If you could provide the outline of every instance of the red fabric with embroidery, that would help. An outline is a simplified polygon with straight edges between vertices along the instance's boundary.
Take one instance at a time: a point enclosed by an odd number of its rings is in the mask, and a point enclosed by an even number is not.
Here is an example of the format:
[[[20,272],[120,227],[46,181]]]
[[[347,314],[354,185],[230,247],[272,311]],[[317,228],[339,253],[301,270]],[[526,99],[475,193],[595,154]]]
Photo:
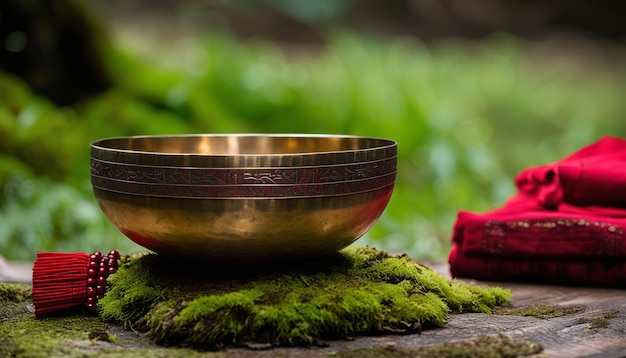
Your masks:
[[[512,280],[626,287],[626,140],[605,136],[600,141],[584,148],[556,163],[523,170],[516,178],[518,193],[507,202],[504,207],[482,214],[459,212],[452,236],[453,246],[449,258],[452,276],[494,280]]]

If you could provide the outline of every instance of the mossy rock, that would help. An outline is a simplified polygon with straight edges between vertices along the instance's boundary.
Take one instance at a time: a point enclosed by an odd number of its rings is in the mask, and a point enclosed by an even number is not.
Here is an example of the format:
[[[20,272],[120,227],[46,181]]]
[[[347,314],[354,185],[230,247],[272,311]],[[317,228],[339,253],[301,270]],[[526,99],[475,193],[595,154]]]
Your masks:
[[[347,338],[356,335],[417,332],[423,328],[444,326],[449,313],[478,312],[489,313],[494,307],[504,305],[511,297],[510,291],[494,287],[484,287],[447,279],[406,256],[394,257],[372,248],[352,247],[322,260],[259,266],[234,265],[230,266],[213,266],[197,262],[176,260],[154,254],[148,254],[126,257],[117,273],[110,277],[109,291],[99,304],[101,316],[105,320],[122,324],[127,328],[147,332],[153,341],[161,345],[213,349],[234,345],[261,344],[296,346],[310,346],[322,340]]]

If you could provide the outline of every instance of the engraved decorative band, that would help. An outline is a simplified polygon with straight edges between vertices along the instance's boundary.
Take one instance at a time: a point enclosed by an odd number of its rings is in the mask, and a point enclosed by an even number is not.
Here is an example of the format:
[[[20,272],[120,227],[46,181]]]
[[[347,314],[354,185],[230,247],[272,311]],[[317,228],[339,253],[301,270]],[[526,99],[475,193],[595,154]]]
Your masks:
[[[395,172],[385,176],[363,180],[320,184],[288,185],[236,185],[214,186],[182,185],[156,185],[152,184],[118,181],[97,177],[92,178],[93,187],[123,193],[161,197],[212,198],[242,198],[265,197],[279,198],[298,197],[310,197],[333,196],[376,190],[393,184],[395,179]]]
[[[92,158],[91,163],[92,184],[98,188],[123,193],[164,197],[216,198],[235,197],[280,197],[325,196],[341,195],[378,189],[394,183],[396,170],[396,157],[380,160],[351,164],[317,167],[230,168],[226,169],[146,166],[112,163]]]
[[[375,177],[396,171],[396,157],[373,161],[331,166],[299,167],[236,168],[208,168],[145,166],[128,164],[113,163],[91,158],[91,175],[111,179],[143,183],[169,184],[212,185],[272,184],[303,184],[337,182]]]

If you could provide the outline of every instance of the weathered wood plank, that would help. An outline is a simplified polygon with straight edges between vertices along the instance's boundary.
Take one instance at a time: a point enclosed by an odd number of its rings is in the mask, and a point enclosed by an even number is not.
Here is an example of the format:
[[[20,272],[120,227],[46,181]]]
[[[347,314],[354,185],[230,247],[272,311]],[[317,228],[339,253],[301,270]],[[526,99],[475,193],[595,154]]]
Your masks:
[[[32,270],[33,264],[31,263],[12,262],[8,261],[1,256],[0,257],[0,282],[28,283],[30,283],[32,279]]]
[[[456,331],[463,331],[463,326],[469,326],[473,332],[483,331],[482,326],[494,327],[490,333],[486,332],[482,334],[495,334],[498,329],[512,337],[521,337],[535,341],[543,345],[548,356],[555,357],[597,356],[608,357],[626,357],[626,290],[619,289],[596,288],[501,282],[483,282],[473,281],[480,284],[495,285],[511,289],[513,294],[512,306],[520,307],[538,304],[581,307],[580,312],[559,317],[546,319],[539,319],[531,317],[513,317],[511,321],[502,316],[471,314],[452,316],[444,330],[455,331],[450,334],[457,336]],[[440,262],[427,264],[441,274],[449,277],[448,264]],[[606,321],[608,327],[594,327],[594,319],[597,323]]]
[[[548,319],[504,315],[468,314],[451,315],[444,328],[424,331],[421,335],[391,335],[372,337],[357,337],[349,341],[331,341],[329,347],[309,349],[293,348],[275,348],[265,351],[255,351],[238,348],[229,348],[221,354],[228,357],[327,357],[334,352],[342,352],[362,348],[391,347],[405,349],[470,339],[483,335],[497,336],[501,333],[513,338],[520,338],[540,343],[544,348],[544,354],[549,357],[626,357],[626,290],[582,287],[542,285],[502,282],[475,282],[480,284],[495,285],[512,289],[513,295],[512,306],[521,307],[538,304],[580,307],[578,312]],[[29,282],[32,265],[10,263],[0,259],[0,281]],[[122,346],[149,346],[158,351],[167,349],[146,343],[142,337],[114,326],[112,332],[121,338],[115,345]],[[426,263],[441,274],[447,275],[447,263]]]

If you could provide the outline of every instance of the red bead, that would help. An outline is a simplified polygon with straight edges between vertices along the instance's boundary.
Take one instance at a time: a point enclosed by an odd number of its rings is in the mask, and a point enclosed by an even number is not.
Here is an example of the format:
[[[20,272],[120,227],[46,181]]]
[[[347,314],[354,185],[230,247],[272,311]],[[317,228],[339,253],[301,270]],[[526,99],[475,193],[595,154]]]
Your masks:
[[[97,286],[96,289],[97,294],[100,295],[104,295],[105,291],[106,291],[106,287],[104,286]]]
[[[85,306],[87,310],[92,311],[96,311],[96,309],[97,307],[95,303],[87,303]]]
[[[105,286],[106,284],[106,277],[102,276],[99,276],[97,279],[97,285],[100,286]]]
[[[95,297],[96,293],[96,289],[94,287],[90,286],[88,286],[86,291],[87,295],[88,298]]]
[[[97,273],[95,269],[90,268],[87,272],[87,276],[90,278],[95,278],[97,275]]]
[[[118,263],[116,259],[112,258],[109,258],[108,262],[108,266],[110,267],[114,267],[116,268],[118,267]]]
[[[94,285],[95,287],[96,279],[93,277],[89,277],[87,280],[87,286],[93,287]]]
[[[115,260],[119,260],[121,258],[119,252],[117,250],[114,250],[110,251],[108,256],[111,257],[113,257]]]
[[[114,267],[109,267],[108,272],[109,275],[111,275],[115,273],[116,272],[116,268]]]
[[[95,261],[90,261],[88,267],[90,268],[94,268],[94,269],[98,267],[98,263]]]
[[[99,251],[95,251],[93,255],[96,257],[98,262],[102,259],[103,256],[101,252]]]
[[[108,274],[108,268],[104,267],[101,266],[98,270],[98,276],[107,276]]]
[[[87,304],[95,304],[97,303],[97,299],[94,295],[94,297],[88,297],[87,300]]]

